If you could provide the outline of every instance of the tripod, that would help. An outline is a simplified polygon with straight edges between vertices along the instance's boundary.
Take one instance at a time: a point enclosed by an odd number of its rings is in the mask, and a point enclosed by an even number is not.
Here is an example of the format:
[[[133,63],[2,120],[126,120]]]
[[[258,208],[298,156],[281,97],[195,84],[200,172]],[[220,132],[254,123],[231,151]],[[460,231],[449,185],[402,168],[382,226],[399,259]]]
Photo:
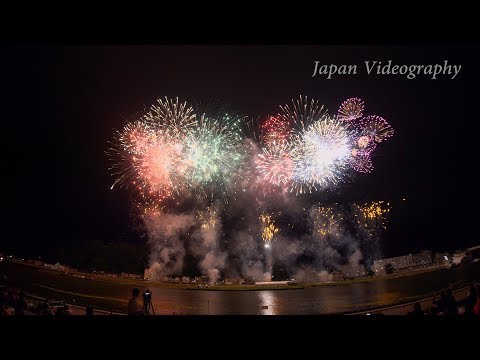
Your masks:
[[[152,311],[153,315],[155,315],[155,313],[153,305],[151,301],[151,299],[146,299],[144,302],[143,308],[142,309],[142,313],[145,315],[149,315],[150,313],[150,308]]]

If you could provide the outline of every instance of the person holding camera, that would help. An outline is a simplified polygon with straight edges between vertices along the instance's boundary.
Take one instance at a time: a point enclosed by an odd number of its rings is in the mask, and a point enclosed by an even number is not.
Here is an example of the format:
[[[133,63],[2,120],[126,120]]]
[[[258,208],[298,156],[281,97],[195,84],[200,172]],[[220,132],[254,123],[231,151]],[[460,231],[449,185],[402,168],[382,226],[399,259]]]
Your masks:
[[[128,305],[128,315],[141,315],[143,314],[142,307],[139,302],[139,296],[140,292],[138,288],[134,288],[132,291],[132,296],[129,300]]]

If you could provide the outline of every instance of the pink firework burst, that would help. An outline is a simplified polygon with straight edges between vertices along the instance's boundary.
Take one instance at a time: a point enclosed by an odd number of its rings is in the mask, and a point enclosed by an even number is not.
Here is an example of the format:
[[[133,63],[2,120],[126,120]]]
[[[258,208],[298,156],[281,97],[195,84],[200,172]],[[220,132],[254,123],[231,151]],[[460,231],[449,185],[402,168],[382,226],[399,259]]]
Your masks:
[[[373,166],[370,155],[370,152],[366,152],[361,150],[356,149],[352,149],[352,155],[350,159],[350,165],[355,171],[363,173],[369,173],[373,170]]]
[[[339,108],[338,113],[339,120],[347,121],[351,121],[362,117],[364,109],[364,101],[359,98],[349,98],[343,102]]]
[[[287,142],[278,142],[280,143],[274,142],[268,144],[258,156],[255,162],[258,171],[263,181],[277,186],[281,186],[285,185],[291,181],[293,170],[293,161],[291,157],[291,145]]]
[[[384,118],[375,115],[371,115],[361,119],[360,126],[363,136],[367,136],[374,140],[376,143],[380,143],[393,135],[394,131],[393,129]]]
[[[168,138],[157,139],[144,149],[141,153],[133,157],[133,166],[136,168],[138,176],[136,182],[137,187],[142,194],[152,197],[158,196],[160,198],[171,197],[173,192],[178,192],[182,186],[182,182],[178,180],[186,170],[185,164],[181,162],[183,148],[182,144]]]

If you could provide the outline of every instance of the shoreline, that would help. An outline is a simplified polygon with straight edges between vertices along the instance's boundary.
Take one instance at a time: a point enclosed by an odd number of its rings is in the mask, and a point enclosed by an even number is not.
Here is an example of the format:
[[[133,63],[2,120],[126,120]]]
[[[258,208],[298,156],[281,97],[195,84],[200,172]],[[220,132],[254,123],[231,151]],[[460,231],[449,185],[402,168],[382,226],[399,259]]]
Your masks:
[[[342,310],[335,314],[351,314],[357,312],[370,312],[386,307],[397,306],[424,299],[446,287],[450,287],[455,290],[465,286],[470,282],[478,282],[479,263],[475,264],[469,264],[459,270],[455,269],[436,268],[420,269],[414,272],[405,272],[382,277],[362,278],[334,283],[301,283],[290,285],[219,285],[206,288],[199,288],[184,284],[166,284],[135,280],[121,279],[84,278],[69,276],[61,272],[40,269],[34,270],[35,267],[10,264],[6,263],[5,274],[9,276],[5,280],[5,285],[15,287],[23,291],[37,296],[80,306],[92,306],[96,309],[100,309],[106,312],[123,312],[128,304],[128,294],[132,287],[149,288],[154,291],[163,289],[180,290],[237,291],[249,291],[298,290],[310,288],[328,288],[332,286],[348,287],[348,285],[363,284],[368,287],[375,286],[375,280],[383,282],[412,276],[412,279],[427,273],[444,272],[435,282],[440,282],[445,284],[418,290],[410,294],[406,293],[391,299],[378,299],[374,301],[348,305]],[[156,304],[161,311],[165,312],[164,306],[174,306],[170,304]],[[450,270],[458,274],[449,276]],[[445,276],[445,280],[440,280]],[[364,283],[373,283],[370,285]]]
[[[167,289],[188,290],[219,291],[259,291],[266,290],[270,291],[277,290],[294,290],[303,289],[311,287],[328,287],[345,286],[353,284],[388,280],[417,275],[422,273],[436,271],[443,269],[449,269],[444,264],[430,267],[417,269],[378,276],[366,277],[361,277],[334,282],[304,282],[292,283],[288,285],[211,285],[199,287],[191,283],[183,283],[161,282],[139,279],[118,278],[80,272],[74,272],[66,273],[63,271],[53,269],[49,269],[29,263],[16,260],[6,260],[14,263],[39,269],[39,271],[52,273],[81,280],[90,281],[99,281],[111,283],[138,286],[148,286]]]

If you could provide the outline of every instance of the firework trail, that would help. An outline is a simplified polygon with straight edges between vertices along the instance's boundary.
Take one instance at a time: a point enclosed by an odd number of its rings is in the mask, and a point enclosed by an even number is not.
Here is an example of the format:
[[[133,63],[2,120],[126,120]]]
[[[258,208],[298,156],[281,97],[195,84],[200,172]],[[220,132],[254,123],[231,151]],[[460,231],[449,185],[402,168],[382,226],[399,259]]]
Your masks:
[[[323,205],[319,204],[312,207],[309,212],[309,219],[311,224],[310,255],[314,260],[313,264],[316,270],[327,270],[329,271],[336,270],[342,259],[341,253],[348,244],[345,240],[347,239],[347,234],[345,230],[344,217],[342,209],[337,205]]]
[[[340,225],[343,220],[343,215],[337,210],[330,206],[318,205],[320,206],[314,206],[310,211],[310,216],[312,220],[314,236],[321,238],[327,238],[328,236],[339,237],[342,231]]]
[[[264,280],[270,281],[272,276],[273,270],[273,262],[272,247],[275,236],[279,230],[275,225],[272,215],[265,213],[261,213],[259,217],[261,224],[261,236],[266,250],[265,259],[265,264],[266,270],[263,275]]]
[[[352,204],[352,212],[354,223],[356,230],[357,237],[361,242],[366,254],[370,258],[379,258],[381,250],[379,242],[382,234],[386,227],[387,216],[391,209],[390,203],[382,201],[374,201],[362,204]]]
[[[272,241],[274,240],[275,234],[277,234],[279,230],[275,225],[275,223],[271,215],[270,214],[262,213],[259,217],[262,226],[261,235],[265,248],[270,248],[271,246]]]
[[[221,229],[222,225],[219,212],[220,204],[213,204],[202,211],[198,210],[196,216],[196,220],[199,227],[192,235],[192,240],[190,248],[192,253],[199,259],[198,266],[201,272],[207,276],[210,284],[214,284],[217,282],[220,272],[225,267],[225,262],[226,254],[220,251],[218,241],[219,243]]]
[[[390,212],[391,208],[389,202],[379,201],[375,201],[367,203],[361,205],[355,204],[353,206],[353,210],[356,221],[359,227],[365,229],[368,238],[376,238],[378,233],[384,229],[386,229],[386,215]]]

